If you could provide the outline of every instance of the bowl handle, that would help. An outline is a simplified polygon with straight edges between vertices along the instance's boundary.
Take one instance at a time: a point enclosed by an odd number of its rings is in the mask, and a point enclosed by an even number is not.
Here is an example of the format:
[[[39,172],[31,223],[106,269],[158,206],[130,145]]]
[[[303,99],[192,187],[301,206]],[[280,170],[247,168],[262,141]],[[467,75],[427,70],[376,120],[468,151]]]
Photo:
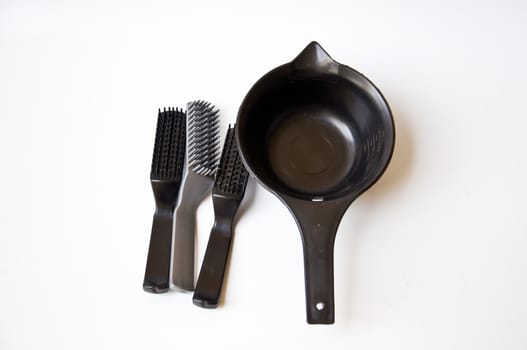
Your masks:
[[[349,200],[315,201],[301,200],[287,196],[284,200],[293,214],[301,233],[303,245],[307,322],[311,324],[334,324],[334,288],[333,265],[333,252],[335,236],[341,219],[349,204]]]

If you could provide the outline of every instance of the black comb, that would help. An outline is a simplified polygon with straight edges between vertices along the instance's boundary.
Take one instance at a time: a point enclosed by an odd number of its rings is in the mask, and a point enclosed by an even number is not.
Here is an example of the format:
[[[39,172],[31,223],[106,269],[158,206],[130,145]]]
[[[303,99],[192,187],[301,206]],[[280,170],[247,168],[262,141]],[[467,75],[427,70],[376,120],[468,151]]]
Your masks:
[[[146,266],[143,288],[146,292],[159,293],[169,291],[169,278],[171,258],[171,247],[174,210],[177,203],[184,167],[186,140],[186,116],[182,109],[167,108],[167,109],[159,110],[150,178],[156,205]]]
[[[216,174],[212,195],[215,217],[215,222],[211,232],[193,297],[193,303],[204,308],[215,308],[218,304],[221,292],[225,270],[233,235],[233,221],[245,192],[248,177],[248,173],[241,161],[235,139],[235,128],[229,126],[218,170]]]

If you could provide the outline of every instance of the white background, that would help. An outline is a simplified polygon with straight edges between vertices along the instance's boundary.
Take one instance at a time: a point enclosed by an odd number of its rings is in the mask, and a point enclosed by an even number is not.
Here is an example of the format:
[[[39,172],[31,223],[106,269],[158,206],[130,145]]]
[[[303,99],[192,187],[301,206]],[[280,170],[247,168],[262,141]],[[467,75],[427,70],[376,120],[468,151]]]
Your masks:
[[[0,312],[0,349],[179,349],[198,348],[231,349],[527,349],[527,169],[526,160],[527,4],[522,1],[396,1],[283,1],[247,2],[13,1],[0,0]],[[308,326],[305,321],[301,240],[292,217],[279,200],[253,183],[249,185],[246,209],[238,222],[223,306],[214,311],[194,307],[190,295],[173,292],[162,295],[147,294],[141,289],[154,205],[149,180],[157,107],[182,106],[189,100],[204,99],[214,102],[222,111],[222,130],[235,120],[240,102],[253,83],[267,71],[294,58],[311,40],[318,40],[333,58],[364,73],[382,90],[393,110],[398,135],[393,160],[381,181],[352,205],[340,225],[335,247],[336,324],[332,326]],[[200,260],[213,219],[211,202],[208,198],[198,210]]]

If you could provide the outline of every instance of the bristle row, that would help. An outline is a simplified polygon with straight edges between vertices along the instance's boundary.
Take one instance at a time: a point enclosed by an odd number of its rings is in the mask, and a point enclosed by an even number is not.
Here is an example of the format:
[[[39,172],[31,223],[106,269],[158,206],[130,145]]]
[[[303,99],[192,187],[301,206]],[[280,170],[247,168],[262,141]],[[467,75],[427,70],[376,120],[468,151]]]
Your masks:
[[[188,156],[187,161],[189,169],[201,175],[208,176],[213,176],[217,170],[220,144],[219,137],[219,128],[220,124],[219,117],[219,110],[215,106],[208,102],[202,101],[196,101],[188,104],[187,108]]]
[[[248,177],[248,173],[243,164],[240,157],[237,145],[235,141],[235,128],[229,126],[226,137],[217,174],[215,180],[215,189],[227,194],[236,196],[240,198],[240,200],[244,193]]]
[[[185,129],[186,125],[186,119],[184,111],[178,108],[174,109],[169,107],[159,111],[158,116],[154,149],[151,172],[151,179],[164,180],[172,180],[176,181],[181,179],[184,163],[185,149],[186,133]]]

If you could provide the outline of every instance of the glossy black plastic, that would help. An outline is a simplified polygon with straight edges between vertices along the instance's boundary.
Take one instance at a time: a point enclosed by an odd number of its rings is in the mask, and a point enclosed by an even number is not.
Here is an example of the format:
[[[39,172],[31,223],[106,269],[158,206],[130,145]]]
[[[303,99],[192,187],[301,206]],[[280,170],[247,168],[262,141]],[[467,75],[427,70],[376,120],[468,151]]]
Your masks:
[[[154,149],[150,176],[152,189],[155,197],[156,209],[154,214],[143,284],[143,289],[148,292],[155,293],[162,293],[169,291],[169,278],[171,258],[171,251],[174,211],[179,195],[179,191],[182,179],[185,153],[186,127],[186,117],[184,111],[179,109],[170,108],[159,111],[158,116]]]
[[[248,178],[248,173],[241,161],[235,139],[235,128],[229,126],[226,137],[218,170],[215,179],[212,195],[215,217],[215,221],[211,232],[198,279],[193,297],[193,303],[198,306],[206,308],[216,308],[220,298],[227,262],[233,237],[233,231],[234,219],[244,195]]]
[[[393,151],[395,134],[391,111],[380,91],[362,74],[333,60],[318,43],[312,42],[291,62],[272,70],[258,81],[247,94],[239,110],[237,140],[243,162],[251,174],[261,183],[283,201],[293,214],[301,231],[304,253],[307,319],[308,323],[329,324],[334,322],[333,259],[334,239],[342,216],[352,201],[377,181],[387,167]]]

